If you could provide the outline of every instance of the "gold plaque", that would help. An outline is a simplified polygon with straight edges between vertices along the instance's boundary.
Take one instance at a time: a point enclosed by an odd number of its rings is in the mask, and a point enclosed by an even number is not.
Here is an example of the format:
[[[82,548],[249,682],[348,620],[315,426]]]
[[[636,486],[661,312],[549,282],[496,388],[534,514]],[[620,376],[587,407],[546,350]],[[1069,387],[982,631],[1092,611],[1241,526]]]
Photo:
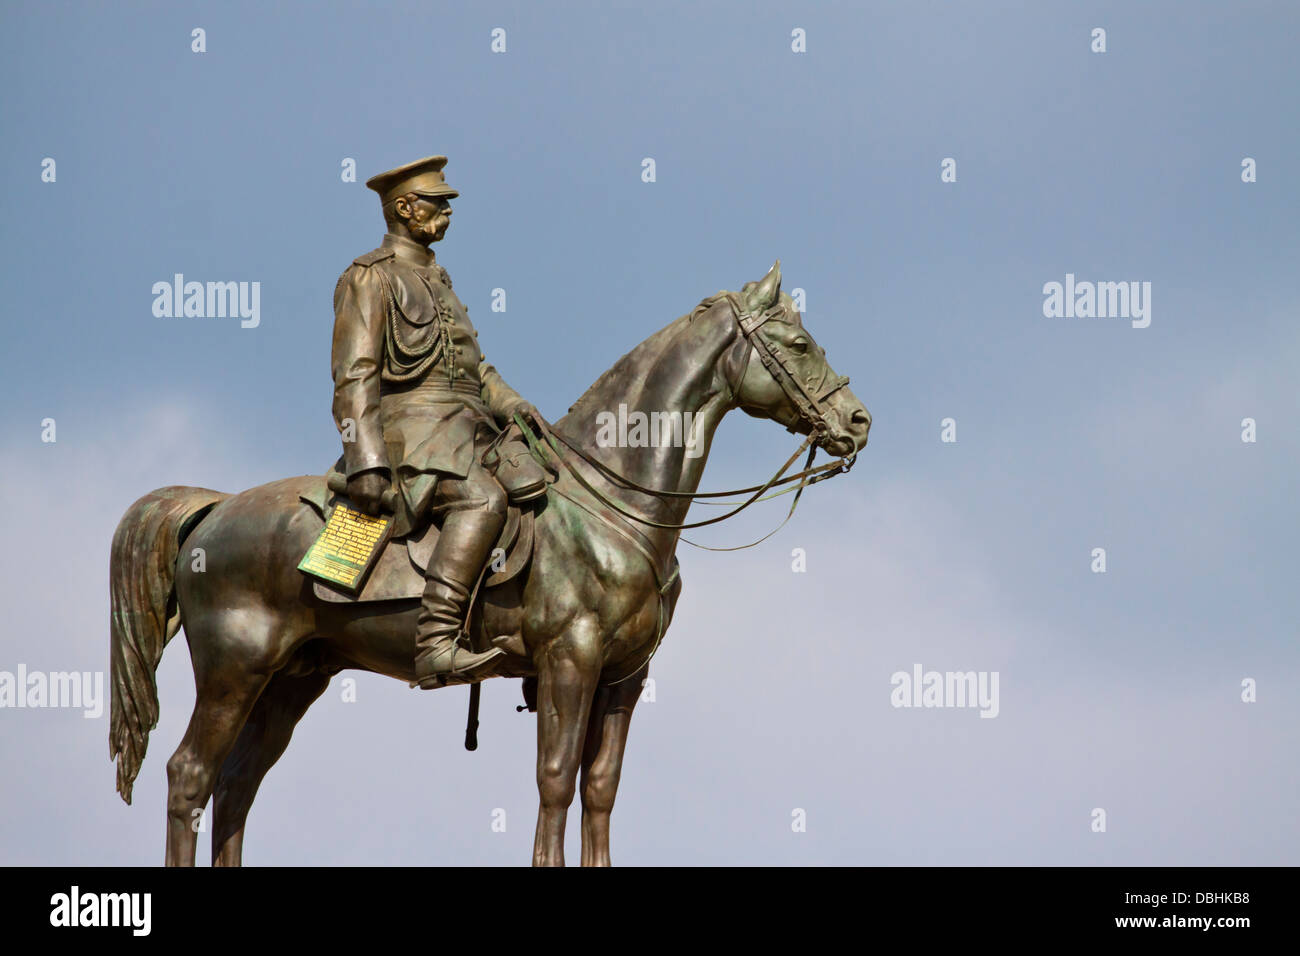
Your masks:
[[[327,583],[355,594],[361,590],[367,576],[387,541],[393,522],[392,515],[369,516],[350,507],[340,500],[334,508],[322,532],[298,565],[298,569]]]

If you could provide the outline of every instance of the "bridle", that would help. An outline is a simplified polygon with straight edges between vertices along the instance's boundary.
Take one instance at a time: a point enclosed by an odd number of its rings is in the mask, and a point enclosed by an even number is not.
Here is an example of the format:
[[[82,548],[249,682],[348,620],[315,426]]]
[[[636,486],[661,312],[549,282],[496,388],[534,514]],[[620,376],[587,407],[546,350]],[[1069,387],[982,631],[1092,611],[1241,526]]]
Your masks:
[[[815,437],[827,432],[826,416],[827,408],[826,401],[832,393],[849,384],[849,376],[831,376],[829,365],[825,366],[821,381],[814,386],[808,381],[801,382],[785,363],[781,346],[756,333],[771,319],[787,315],[787,309],[779,300],[772,306],[760,313],[745,310],[736,293],[728,292],[724,294],[730,304],[741,331],[766,368],[799,413],[799,419],[809,424]],[[794,432],[796,423],[791,423],[786,430]],[[833,379],[827,385],[827,378]]]
[[[680,492],[647,488],[615,471],[551,429],[543,420],[536,423],[557,459],[584,488],[601,502],[626,518],[651,527],[678,531],[715,524],[739,513],[757,501],[771,488],[799,481],[789,513],[778,527],[757,541],[733,548],[709,548],[683,538],[688,544],[705,550],[728,551],[752,547],[781,529],[792,515],[805,487],[850,470],[856,459],[856,452],[815,468],[811,466],[820,440],[828,431],[826,399],[849,382],[848,376],[837,376],[827,385],[830,370],[828,364],[819,383],[801,382],[786,363],[780,346],[767,340],[759,331],[769,320],[787,313],[780,301],[761,313],[745,309],[736,292],[724,292],[741,332],[798,413],[798,419],[786,427],[793,433],[800,420],[810,426],[809,436],[772,477],[762,485],[720,492]],[[659,498],[705,499],[752,493],[751,497],[726,514],[706,520],[680,524],[659,522],[630,511],[610,499],[595,488],[565,458],[561,445],[584,461],[613,484]],[[537,441],[520,415],[514,418],[537,458],[549,467]],[[806,448],[809,454],[802,471],[785,477],[784,473]],[[742,367],[748,368],[748,351]]]

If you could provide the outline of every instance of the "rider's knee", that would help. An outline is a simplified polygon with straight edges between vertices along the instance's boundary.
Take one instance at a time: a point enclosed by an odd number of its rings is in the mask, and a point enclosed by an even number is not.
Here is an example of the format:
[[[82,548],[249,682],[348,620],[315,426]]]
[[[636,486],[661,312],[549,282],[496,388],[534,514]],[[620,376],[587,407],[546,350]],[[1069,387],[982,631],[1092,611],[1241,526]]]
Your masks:
[[[484,472],[474,486],[474,496],[484,501],[482,510],[499,516],[503,518],[507,515],[508,505],[508,499],[506,491],[493,477]]]

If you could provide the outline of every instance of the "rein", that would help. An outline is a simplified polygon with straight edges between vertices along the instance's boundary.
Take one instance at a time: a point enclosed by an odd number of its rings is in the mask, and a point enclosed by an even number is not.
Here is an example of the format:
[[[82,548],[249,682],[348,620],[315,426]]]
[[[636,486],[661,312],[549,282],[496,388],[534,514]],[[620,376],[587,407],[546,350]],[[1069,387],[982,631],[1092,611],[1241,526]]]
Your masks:
[[[770,319],[786,311],[779,303],[761,314],[745,311],[734,292],[725,294],[742,333],[774,379],[798,411],[799,417],[811,426],[811,434],[765,484],[723,492],[679,492],[648,488],[635,482],[594,458],[539,419],[536,425],[557,459],[583,488],[608,507],[629,519],[647,526],[677,531],[715,524],[739,513],[760,499],[772,487],[798,481],[794,499],[786,516],[776,528],[754,542],[730,548],[716,548],[700,545],[683,537],[683,541],[697,548],[714,551],[735,551],[755,546],[768,538],[788,522],[807,486],[850,470],[856,459],[856,453],[813,468],[817,437],[826,431],[825,403],[830,394],[849,383],[848,376],[837,377],[828,389],[809,392],[790,371],[777,348],[767,342],[756,331]],[[753,493],[749,498],[727,513],[710,519],[680,524],[659,522],[628,510],[599,491],[565,458],[561,444],[615,485],[659,498],[702,499]],[[545,464],[540,444],[518,413],[514,419],[536,457]],[[806,447],[809,455],[801,472],[782,477]],[[793,423],[787,430],[794,432]]]

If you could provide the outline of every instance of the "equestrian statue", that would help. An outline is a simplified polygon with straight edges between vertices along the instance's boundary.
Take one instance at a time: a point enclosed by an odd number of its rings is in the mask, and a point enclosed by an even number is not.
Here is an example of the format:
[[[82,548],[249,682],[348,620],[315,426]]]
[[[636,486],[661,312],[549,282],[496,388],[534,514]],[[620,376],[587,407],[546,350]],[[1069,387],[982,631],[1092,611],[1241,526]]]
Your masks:
[[[631,716],[681,591],[675,550],[683,529],[719,522],[763,497],[791,493],[849,469],[866,442],[872,418],[816,344],[781,284],[779,261],[762,279],[709,297],[618,359],[557,422],[550,423],[486,361],[466,309],[430,248],[448,229],[455,192],[444,179],[445,156],[432,156],[370,178],[388,228],[379,247],[354,259],[335,286],[332,356],[333,412],[343,452],[326,474],[278,480],[235,495],[179,485],[157,489],[131,505],[116,529],[111,548],[111,755],[117,761],[117,789],[128,804],[159,710],[155,672],[167,643],[183,626],[196,678],[196,702],[186,733],[168,765],[166,864],[194,865],[197,837],[193,821],[213,800],[213,865],[240,865],[245,823],[261,780],[287,747],[295,725],[342,669],[368,670],[426,689],[469,683],[472,711],[465,746],[474,749],[479,682],[490,677],[521,677],[525,706],[537,714],[539,807],[533,864],[563,866],[565,821],[575,792],[582,796],[582,865],[609,865],[609,827]],[[738,408],[806,437],[799,449],[767,483],[729,492],[698,492],[712,437],[726,412]],[[353,512],[386,528],[363,575],[350,589],[299,568],[333,518]],[[724,496],[736,507],[714,518],[687,523],[690,504]],[[635,422],[626,440],[610,441],[614,417]],[[817,448],[839,460],[813,467]],[[806,448],[803,471],[785,474]]]

